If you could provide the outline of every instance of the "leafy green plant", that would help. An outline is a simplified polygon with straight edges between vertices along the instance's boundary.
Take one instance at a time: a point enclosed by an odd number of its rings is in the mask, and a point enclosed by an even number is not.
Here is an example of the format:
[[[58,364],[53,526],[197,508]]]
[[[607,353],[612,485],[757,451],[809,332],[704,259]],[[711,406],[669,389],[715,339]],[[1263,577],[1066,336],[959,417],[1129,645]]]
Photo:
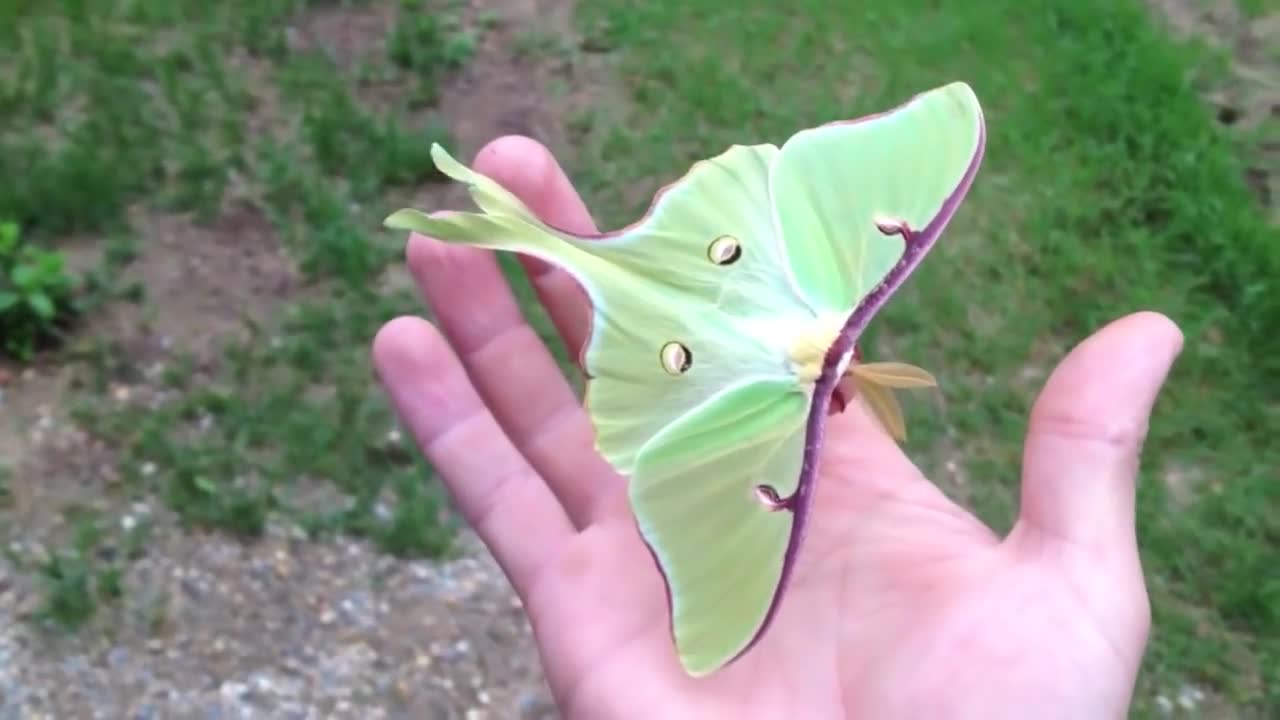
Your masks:
[[[95,512],[74,509],[68,512],[72,534],[68,547],[54,550],[36,563],[43,592],[43,600],[35,615],[35,619],[66,629],[74,630],[88,623],[102,606],[118,601],[123,596],[126,561],[137,559],[143,553],[150,530],[149,523],[139,523],[126,530],[113,532],[111,525]]]
[[[75,312],[73,292],[74,280],[65,267],[65,259],[61,252],[41,249],[23,242],[16,223],[2,223],[0,229],[0,349],[20,359],[29,359],[41,342],[56,337],[58,326]]]

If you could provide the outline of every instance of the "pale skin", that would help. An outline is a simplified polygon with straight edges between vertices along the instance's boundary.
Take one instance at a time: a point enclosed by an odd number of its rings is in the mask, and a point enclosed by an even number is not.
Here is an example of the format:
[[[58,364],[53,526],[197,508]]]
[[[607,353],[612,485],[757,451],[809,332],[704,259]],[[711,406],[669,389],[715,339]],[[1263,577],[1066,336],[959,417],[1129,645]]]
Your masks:
[[[662,581],[639,536],[626,502],[625,484],[593,449],[591,423],[544,344],[526,323],[491,253],[411,236],[407,262],[437,323],[409,316],[388,322],[373,342],[373,357],[381,380],[401,418],[519,594],[534,630],[547,679],[563,717],[589,720],[715,718],[755,719],[930,718],[1124,718],[1149,631],[1150,614],[1134,529],[1135,475],[1152,405],[1183,342],[1179,329],[1163,315],[1145,312],[1122,317],[1080,343],[1057,366],[1031,409],[1022,466],[1020,512],[1013,530],[1002,538],[932,485],[856,401],[829,420],[809,531],[792,584],[774,624],[753,650],[722,672],[696,681],[684,675],[673,650]],[[502,183],[549,223],[583,233],[597,230],[583,202],[549,151],[526,137],[504,137],[482,148],[473,167]],[[572,355],[582,345],[590,324],[585,295],[564,272],[528,260],[524,264]]]

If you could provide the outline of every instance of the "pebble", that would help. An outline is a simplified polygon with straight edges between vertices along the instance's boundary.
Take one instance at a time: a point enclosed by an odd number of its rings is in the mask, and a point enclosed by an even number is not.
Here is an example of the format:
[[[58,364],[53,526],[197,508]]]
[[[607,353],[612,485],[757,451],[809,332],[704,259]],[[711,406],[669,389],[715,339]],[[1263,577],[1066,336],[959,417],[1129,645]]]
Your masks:
[[[1182,686],[1179,690],[1177,700],[1178,705],[1187,710],[1193,710],[1205,697],[1203,691],[1193,686]]]

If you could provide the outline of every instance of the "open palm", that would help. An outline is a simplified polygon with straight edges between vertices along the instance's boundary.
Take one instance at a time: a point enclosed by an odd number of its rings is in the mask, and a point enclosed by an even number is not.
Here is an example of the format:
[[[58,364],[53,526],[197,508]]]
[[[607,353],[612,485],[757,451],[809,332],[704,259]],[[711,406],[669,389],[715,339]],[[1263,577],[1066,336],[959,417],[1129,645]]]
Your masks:
[[[749,653],[719,673],[697,681],[684,675],[674,653],[662,580],[639,536],[626,502],[625,484],[593,449],[591,424],[548,350],[526,322],[492,254],[413,236],[407,261],[438,323],[403,317],[387,324],[374,341],[374,361],[395,408],[517,590],[531,619],[548,680],[564,717],[609,720],[616,718],[1124,718],[1149,627],[1149,610],[1134,534],[1134,477],[1151,406],[1182,341],[1176,326],[1160,315],[1140,313],[1113,323],[1082,344],[1055,371],[1032,412],[1024,460],[1021,513],[1013,530],[1002,539],[930,484],[856,402],[829,420],[809,533],[779,613],[767,633]],[[586,208],[549,152],[528,138],[507,137],[481,150],[474,167],[505,185],[552,224],[582,232],[595,231]],[[524,261],[535,286],[571,353],[584,342],[590,318],[585,296],[567,274],[535,261]]]

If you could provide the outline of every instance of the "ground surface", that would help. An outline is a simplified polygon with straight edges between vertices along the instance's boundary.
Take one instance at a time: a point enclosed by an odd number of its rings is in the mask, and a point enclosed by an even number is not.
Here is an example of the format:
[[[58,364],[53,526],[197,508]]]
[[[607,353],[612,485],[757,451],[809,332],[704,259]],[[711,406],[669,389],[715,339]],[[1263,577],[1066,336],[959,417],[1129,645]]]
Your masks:
[[[0,532],[9,544],[0,579],[0,717],[553,717],[524,619],[499,571],[470,535],[453,542],[446,504],[370,382],[366,345],[381,321],[419,309],[399,266],[400,238],[376,228],[388,208],[457,205],[463,198],[431,176],[422,148],[439,138],[464,158],[498,133],[530,133],[562,152],[604,225],[622,225],[690,161],[742,140],[775,139],[812,123],[880,109],[957,74],[971,81],[988,109],[989,151],[980,182],[942,247],[874,328],[869,348],[935,369],[945,380],[942,399],[911,404],[912,450],[942,486],[997,527],[1008,527],[1024,412],[1048,369],[1083,334],[1124,311],[1154,306],[1183,323],[1189,347],[1156,418],[1144,471],[1141,526],[1157,625],[1134,716],[1252,718],[1280,713],[1280,585],[1273,573],[1280,540],[1275,484],[1277,413],[1274,291],[1280,114],[1280,11],[1261,4],[1159,0],[1130,4],[1011,2],[940,11],[935,3],[805,2],[805,12],[778,12],[776,2],[706,0],[477,0],[255,3],[48,3],[0,0],[0,28],[15,27],[0,60],[0,220],[16,219],[33,241],[64,250],[75,270],[97,276],[98,298],[64,344],[29,361],[0,360]],[[1169,44],[1175,35],[1207,39],[1226,59]]]
[[[263,413],[267,444],[288,445],[290,433],[361,432],[377,446],[352,453],[384,452],[417,483],[423,477],[374,392],[363,356],[378,322],[419,309],[395,260],[394,237],[370,260],[359,246],[385,212],[406,201],[426,208],[458,201],[457,192],[411,176],[427,167],[410,168],[408,183],[371,180],[393,199],[374,201],[363,213],[340,207],[359,191],[326,192],[323,159],[292,168],[292,153],[316,153],[324,141],[297,127],[299,107],[313,113],[312,128],[329,123],[370,154],[350,157],[371,175],[396,172],[375,165],[388,138],[344,123],[346,106],[322,95],[352,87],[355,101],[391,113],[397,95],[421,92],[420,77],[437,74],[435,94],[405,113],[415,143],[430,142],[436,125],[450,130],[438,138],[468,154],[496,135],[517,132],[553,141],[537,67],[512,51],[524,25],[540,8],[531,2],[416,5],[402,16],[394,2],[318,3],[275,17],[287,47],[281,54],[252,57],[227,17],[193,17],[186,28],[167,19],[134,19],[137,27],[169,26],[181,35],[203,25],[234,50],[223,67],[187,78],[194,85],[237,76],[250,100],[229,122],[241,123],[258,157],[246,157],[206,219],[191,202],[169,209],[130,198],[127,223],[58,240],[78,270],[100,267],[114,232],[134,250],[116,286],[146,288],[141,303],[117,300],[96,308],[78,325],[74,350],[47,353],[31,364],[0,364],[0,454],[8,468],[4,533],[15,551],[0,588],[0,717],[343,717],[536,718],[552,716],[522,612],[499,570],[467,534],[441,558],[451,531],[437,528],[436,500],[377,494],[365,519],[390,516],[391,530],[364,539],[341,533],[308,540],[303,530],[329,518],[278,517],[257,529],[263,495],[212,491],[183,496],[193,473],[289,473],[307,474],[273,488],[307,512],[341,509],[365,477],[324,478],[359,466],[360,458],[329,468],[228,461],[227,436],[210,426],[237,422],[192,395],[226,381],[238,361],[263,383],[276,373],[300,376],[316,400],[310,412],[339,415],[344,407],[327,396],[349,392],[370,416],[365,423],[339,417],[315,422],[266,398],[228,410],[233,416]],[[289,106],[290,73],[303,74],[314,49],[347,75]],[[399,18],[419,15],[452,23],[441,31],[421,25],[405,41],[422,55],[405,68],[387,60]],[[350,224],[350,236],[296,241],[272,213],[298,218],[300,209],[308,235],[328,221]],[[343,302],[370,302],[361,289],[343,287],[348,266],[364,262],[371,271],[351,280],[378,288],[377,303],[367,317],[352,317]],[[428,531],[396,535],[396,506],[424,513]],[[362,370],[349,376],[303,356],[333,352]],[[289,312],[336,325],[337,338],[313,327],[289,328]],[[152,443],[135,423],[151,415],[159,438]],[[389,76],[357,81],[363,64]],[[263,140],[278,138],[278,168]],[[290,356],[269,356],[259,348],[272,343]],[[307,261],[334,266],[308,271]],[[387,550],[421,557],[400,560]],[[237,538],[245,528],[258,539]]]

